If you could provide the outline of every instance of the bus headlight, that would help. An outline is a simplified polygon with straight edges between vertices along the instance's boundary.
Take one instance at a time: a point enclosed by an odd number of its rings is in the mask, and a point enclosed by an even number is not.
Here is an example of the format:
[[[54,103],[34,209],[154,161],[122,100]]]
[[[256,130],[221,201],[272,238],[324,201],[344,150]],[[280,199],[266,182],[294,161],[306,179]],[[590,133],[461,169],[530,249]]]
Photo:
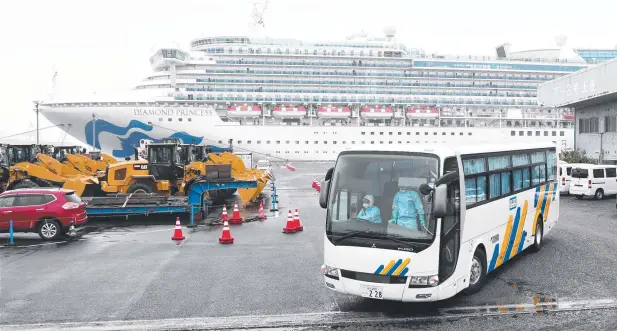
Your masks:
[[[433,287],[438,285],[439,283],[439,279],[437,275],[432,275],[434,276],[409,276],[410,280],[409,287],[425,287],[429,286]]]
[[[337,268],[334,268],[326,265],[322,265],[321,270],[323,274],[327,277],[335,279],[339,279],[339,272]]]

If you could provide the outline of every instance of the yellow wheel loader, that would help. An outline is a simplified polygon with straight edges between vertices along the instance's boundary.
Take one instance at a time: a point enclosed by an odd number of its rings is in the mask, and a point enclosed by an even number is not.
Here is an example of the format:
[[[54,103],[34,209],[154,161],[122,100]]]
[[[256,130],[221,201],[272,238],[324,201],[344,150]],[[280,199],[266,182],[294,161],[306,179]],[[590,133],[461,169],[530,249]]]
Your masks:
[[[210,152],[207,156],[209,160],[204,164],[230,164],[232,169],[232,176],[237,179],[244,180],[256,180],[258,184],[256,188],[242,188],[237,190],[239,196],[244,204],[257,199],[269,180],[269,175],[263,171],[255,169],[247,169],[241,158],[229,152],[224,152],[219,155]]]
[[[87,155],[85,155],[86,150],[78,146],[45,146],[45,153],[64,164],[78,170],[83,174],[87,175],[100,177],[104,175],[104,172],[108,164],[117,163],[116,159],[106,154],[98,152],[91,152]]]
[[[38,148],[34,145],[2,145],[0,148],[6,156],[6,163],[8,167],[8,176],[6,186],[7,190],[22,188],[39,187],[60,187],[73,190],[80,196],[93,196],[99,193],[99,183],[96,178],[89,176],[84,176],[44,154],[38,153]]]

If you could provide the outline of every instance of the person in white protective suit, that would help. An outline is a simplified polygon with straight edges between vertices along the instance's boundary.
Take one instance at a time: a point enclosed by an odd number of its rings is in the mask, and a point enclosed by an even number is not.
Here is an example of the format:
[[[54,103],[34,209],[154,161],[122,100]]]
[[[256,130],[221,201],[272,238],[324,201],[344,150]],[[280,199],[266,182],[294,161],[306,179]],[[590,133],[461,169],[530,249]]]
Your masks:
[[[382,222],[380,211],[378,207],[374,206],[374,197],[370,194],[363,197],[363,207],[359,213],[358,212],[357,218],[368,221],[374,223],[381,223]]]
[[[412,189],[414,179],[412,178],[401,177],[398,182],[399,190],[394,197],[392,207],[392,219],[388,221],[391,224],[395,224],[406,227],[412,230],[417,230],[425,228],[425,221],[424,208],[422,203],[422,199],[419,193]]]

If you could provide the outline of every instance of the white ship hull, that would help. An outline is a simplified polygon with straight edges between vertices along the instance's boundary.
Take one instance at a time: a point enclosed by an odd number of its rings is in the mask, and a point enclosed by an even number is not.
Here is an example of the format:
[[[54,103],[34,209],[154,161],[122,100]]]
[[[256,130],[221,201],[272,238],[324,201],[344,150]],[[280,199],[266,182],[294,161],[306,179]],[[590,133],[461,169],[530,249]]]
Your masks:
[[[277,159],[295,161],[334,161],[339,152],[369,145],[388,145],[395,149],[404,150],[408,144],[441,143],[450,145],[484,143],[506,143],[534,141],[549,141],[557,143],[563,148],[573,148],[574,131],[570,128],[486,127],[438,127],[386,126],[260,125],[241,125],[237,122],[224,122],[209,106],[172,106],[158,107],[134,105],[95,107],[66,107],[56,105],[44,107],[41,113],[55,125],[63,124],[66,131],[85,144],[93,146],[93,135],[96,148],[117,158],[132,157],[140,139],[157,140],[168,137],[180,137],[185,142],[206,145],[227,146],[232,138],[234,150],[247,151]],[[93,113],[97,116],[93,131],[92,124]]]

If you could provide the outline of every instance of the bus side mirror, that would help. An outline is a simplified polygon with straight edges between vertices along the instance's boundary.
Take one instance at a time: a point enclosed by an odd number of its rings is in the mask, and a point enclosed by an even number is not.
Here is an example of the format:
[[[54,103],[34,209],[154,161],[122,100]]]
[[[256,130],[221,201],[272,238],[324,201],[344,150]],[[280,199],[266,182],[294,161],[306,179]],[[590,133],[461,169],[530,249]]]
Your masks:
[[[319,203],[322,208],[327,208],[327,204],[331,181],[330,180],[326,180],[321,182],[321,189],[319,197]]]
[[[433,194],[433,215],[437,218],[442,218],[448,215],[447,202],[447,184],[443,184],[435,187]]]
[[[329,169],[328,170],[325,176],[325,181],[329,181],[331,180],[334,168],[333,167]]]

